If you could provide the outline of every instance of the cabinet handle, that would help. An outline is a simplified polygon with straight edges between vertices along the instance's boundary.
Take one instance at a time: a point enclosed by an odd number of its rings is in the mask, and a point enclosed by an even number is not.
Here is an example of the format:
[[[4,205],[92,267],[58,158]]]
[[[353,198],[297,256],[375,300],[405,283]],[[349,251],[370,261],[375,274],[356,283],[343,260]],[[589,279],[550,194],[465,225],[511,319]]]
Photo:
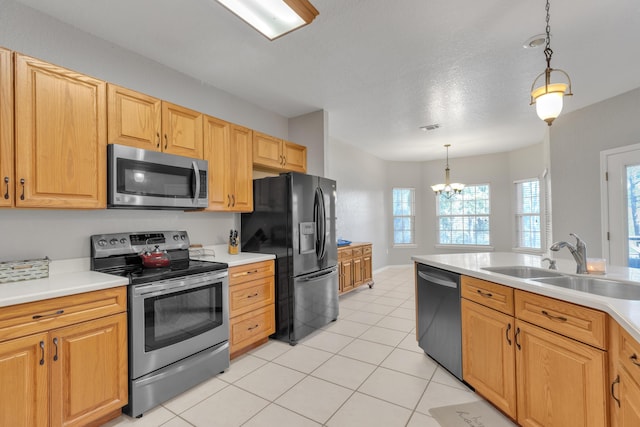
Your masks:
[[[259,327],[259,324],[255,324],[257,325],[248,328],[249,332],[250,331]]]
[[[550,314],[545,310],[542,310],[541,313],[551,320],[555,321],[566,322],[568,319],[566,317],[560,316],[554,316]]]
[[[255,294],[249,295],[246,297],[249,299],[255,297],[256,297],[260,294],[257,292],[253,293]]]
[[[6,186],[6,191],[4,195],[4,199],[9,199],[9,184],[10,180],[9,177],[4,177],[4,182]]]
[[[227,207],[230,207],[231,205],[231,198],[229,194],[227,196],[228,200]]]
[[[512,342],[510,338],[509,337],[509,333],[511,329],[512,326],[510,322],[507,327],[507,329],[505,333],[507,342],[508,342],[509,346],[513,345],[512,344]]]
[[[492,293],[485,292],[481,291],[483,290],[477,289],[477,293],[484,297],[488,298],[492,298]]]
[[[521,351],[521,346],[519,342],[518,343],[518,338],[521,331],[519,327],[515,329],[516,330],[514,338],[516,345],[519,351],[520,349]]]
[[[158,131],[156,135],[157,137],[157,148],[160,148],[161,146],[161,139],[160,134]]]
[[[55,361],[59,360],[58,359],[58,339],[57,337],[53,339],[53,343],[55,347],[55,353],[53,359]]]
[[[616,402],[619,409],[621,405],[620,399],[616,397],[614,392],[615,388],[615,385],[620,383],[620,377],[618,374],[616,378],[612,383],[611,386],[611,395],[612,397]]]
[[[44,314],[40,315],[41,314],[33,315],[32,318],[34,320],[36,320],[41,318],[55,316],[60,315],[64,313],[64,310],[59,310],[53,313]]]
[[[630,359],[633,364],[640,367],[640,363],[638,361],[638,356],[634,353],[631,357],[630,355]]]
[[[232,194],[231,196],[232,200],[232,205],[230,206],[235,207],[235,195]]]
[[[20,179],[20,183],[22,187],[22,193],[20,197],[20,200],[25,200],[25,180],[26,179],[22,178]]]
[[[41,357],[40,361],[39,362],[40,365],[44,365],[45,361],[44,360],[44,355],[45,345],[44,341],[40,341]]]
[[[167,149],[168,147],[168,136],[165,132],[164,137],[165,141],[165,145],[164,148]]]
[[[282,165],[284,165],[284,156],[280,155],[280,162],[278,162]]]
[[[287,163],[286,156],[283,156],[283,164],[285,167]]]

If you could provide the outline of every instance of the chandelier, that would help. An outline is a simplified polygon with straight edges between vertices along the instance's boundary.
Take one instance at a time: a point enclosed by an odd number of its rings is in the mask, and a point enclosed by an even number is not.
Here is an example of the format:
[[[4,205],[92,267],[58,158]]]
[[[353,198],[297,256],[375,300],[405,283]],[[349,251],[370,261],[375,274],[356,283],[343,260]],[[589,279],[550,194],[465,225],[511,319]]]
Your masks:
[[[567,73],[563,70],[551,68],[551,60],[553,52],[550,45],[550,16],[549,11],[550,7],[549,0],[546,1],[546,44],[544,52],[547,65],[545,71],[538,75],[532,84],[530,105],[536,104],[536,114],[550,126],[554,120],[560,115],[563,107],[563,96],[572,96],[571,85],[571,81]],[[552,83],[552,72],[556,76],[563,75],[568,83]],[[544,75],[544,84],[536,88],[537,81]]]
[[[451,198],[455,194],[460,194],[466,185],[459,183],[450,183],[450,171],[448,161],[448,150],[451,144],[445,144],[446,152],[445,184],[440,184],[432,185],[431,188],[435,192],[436,196],[443,195],[447,198]]]

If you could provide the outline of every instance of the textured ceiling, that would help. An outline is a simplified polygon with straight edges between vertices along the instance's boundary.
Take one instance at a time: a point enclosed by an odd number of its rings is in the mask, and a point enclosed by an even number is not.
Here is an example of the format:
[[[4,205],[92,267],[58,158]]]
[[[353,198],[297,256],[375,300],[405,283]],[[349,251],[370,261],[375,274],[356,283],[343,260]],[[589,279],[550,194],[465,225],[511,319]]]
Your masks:
[[[534,107],[529,106],[529,91],[534,78],[545,69],[543,50],[522,48],[523,41],[545,30],[545,2],[530,0],[311,0],[321,14],[308,26],[270,42],[213,0],[17,0],[82,30],[126,48],[286,117],[293,117],[321,109],[328,111],[330,136],[387,160],[427,160],[445,157],[443,144],[452,143],[450,158],[506,151],[542,141],[547,125],[537,118]],[[566,70],[572,78],[574,96],[565,102],[565,112],[572,111],[640,86],[640,3],[636,0],[553,0],[551,4],[552,66]],[[429,132],[420,131],[419,126],[439,123],[442,128]]]

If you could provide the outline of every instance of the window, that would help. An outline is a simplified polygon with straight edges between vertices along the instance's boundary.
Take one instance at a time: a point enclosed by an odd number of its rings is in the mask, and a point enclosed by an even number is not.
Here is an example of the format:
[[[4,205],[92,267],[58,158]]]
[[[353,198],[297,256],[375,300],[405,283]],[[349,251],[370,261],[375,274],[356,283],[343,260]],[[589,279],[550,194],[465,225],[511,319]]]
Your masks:
[[[490,188],[489,184],[465,186],[461,194],[452,195],[449,199],[446,195],[441,194],[437,197],[438,235],[438,244],[445,245],[469,245],[486,246],[490,245]]]
[[[542,249],[541,214],[540,181],[538,178],[529,180],[515,182],[516,194],[516,216],[515,220],[516,226],[516,247],[524,249]]]
[[[415,243],[414,235],[415,233],[415,188],[394,188],[392,196],[393,210],[393,235],[394,245],[410,245]]]

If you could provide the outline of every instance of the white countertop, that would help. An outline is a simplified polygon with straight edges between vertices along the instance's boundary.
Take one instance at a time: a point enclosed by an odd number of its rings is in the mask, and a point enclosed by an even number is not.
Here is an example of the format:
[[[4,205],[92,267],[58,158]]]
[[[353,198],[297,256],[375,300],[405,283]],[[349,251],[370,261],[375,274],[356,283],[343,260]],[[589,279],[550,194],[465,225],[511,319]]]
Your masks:
[[[127,285],[129,280],[123,277],[90,271],[89,258],[82,258],[70,260],[51,261],[49,268],[49,277],[40,279],[5,283],[0,284],[0,307],[42,300]],[[227,245],[205,246],[206,254],[202,256],[192,257],[201,260],[227,263],[230,267],[262,261],[275,259],[274,255],[241,252],[235,255],[228,254]]]
[[[609,314],[628,332],[640,342],[640,300],[628,300],[611,298],[537,282],[531,279],[523,279],[483,270],[482,267],[513,266],[520,265],[546,268],[547,263],[542,264],[540,256],[511,253],[491,252],[493,253],[478,253],[419,255],[411,257],[414,261],[451,271],[543,295],[601,310]],[[590,276],[624,282],[629,286],[640,286],[640,269],[607,266],[607,274]],[[575,275],[575,262],[568,260],[557,260],[559,272]]]

